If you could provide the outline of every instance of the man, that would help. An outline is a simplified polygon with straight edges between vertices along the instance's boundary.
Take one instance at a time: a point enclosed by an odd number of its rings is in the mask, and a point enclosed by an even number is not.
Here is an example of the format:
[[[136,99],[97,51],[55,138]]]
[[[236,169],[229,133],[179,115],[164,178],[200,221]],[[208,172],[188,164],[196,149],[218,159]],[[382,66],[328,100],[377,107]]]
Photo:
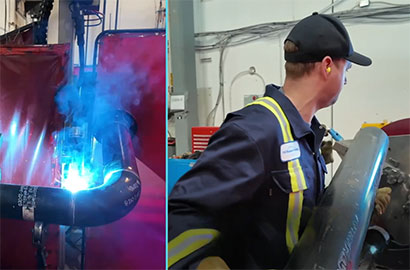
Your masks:
[[[285,266],[291,252],[303,231],[311,212],[324,190],[324,175],[326,167],[319,150],[325,131],[313,114],[319,110],[335,103],[346,80],[346,72],[353,63],[367,67],[372,63],[369,58],[353,51],[347,31],[340,21],[333,17],[315,13],[301,21],[292,29],[284,44],[286,77],[283,87],[268,84],[264,97],[235,112],[229,114],[218,132],[212,137],[208,146],[194,167],[177,182],[169,198],[169,267],[177,269],[219,269],[277,269]]]

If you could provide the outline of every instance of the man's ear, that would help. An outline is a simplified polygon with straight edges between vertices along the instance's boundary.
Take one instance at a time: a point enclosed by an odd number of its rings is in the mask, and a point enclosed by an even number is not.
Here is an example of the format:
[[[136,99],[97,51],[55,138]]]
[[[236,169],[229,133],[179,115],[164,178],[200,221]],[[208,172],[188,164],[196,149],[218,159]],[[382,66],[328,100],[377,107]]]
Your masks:
[[[327,56],[323,58],[320,65],[320,73],[326,78],[331,74],[333,66],[334,63],[332,58],[329,56]]]

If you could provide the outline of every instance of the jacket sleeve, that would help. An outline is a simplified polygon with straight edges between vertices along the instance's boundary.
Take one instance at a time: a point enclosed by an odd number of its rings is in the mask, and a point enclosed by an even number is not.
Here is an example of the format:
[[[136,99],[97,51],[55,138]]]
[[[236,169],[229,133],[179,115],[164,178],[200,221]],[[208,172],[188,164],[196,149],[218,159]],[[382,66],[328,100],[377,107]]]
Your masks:
[[[235,230],[235,226],[241,226],[232,213],[239,212],[246,217],[247,206],[264,179],[265,170],[262,156],[256,143],[241,126],[234,121],[229,121],[224,123],[218,132],[212,137],[208,146],[193,168],[184,175],[175,185],[169,197],[168,208],[169,239],[168,252],[168,267],[175,269],[194,269],[207,256],[219,256],[223,259],[221,252],[225,248],[220,248],[220,241],[226,231]]]

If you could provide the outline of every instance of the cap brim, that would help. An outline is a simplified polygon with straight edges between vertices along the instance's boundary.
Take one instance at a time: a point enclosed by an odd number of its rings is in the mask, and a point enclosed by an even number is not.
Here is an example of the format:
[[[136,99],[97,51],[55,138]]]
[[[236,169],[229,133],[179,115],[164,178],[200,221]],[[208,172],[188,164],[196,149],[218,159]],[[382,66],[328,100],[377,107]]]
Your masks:
[[[356,52],[353,52],[353,54],[345,58],[347,60],[348,60],[353,63],[363,66],[368,66],[372,64],[372,60],[368,57]]]

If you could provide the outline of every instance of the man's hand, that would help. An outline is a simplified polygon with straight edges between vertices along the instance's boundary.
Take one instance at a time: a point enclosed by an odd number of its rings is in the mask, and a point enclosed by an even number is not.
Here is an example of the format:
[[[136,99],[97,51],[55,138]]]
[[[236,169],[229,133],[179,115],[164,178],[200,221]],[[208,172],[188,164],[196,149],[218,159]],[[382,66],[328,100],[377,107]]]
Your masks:
[[[377,191],[375,201],[375,206],[376,214],[378,215],[382,215],[386,210],[389,204],[391,199],[390,195],[392,191],[393,190],[389,187],[385,187],[383,188],[379,188]]]
[[[325,164],[333,163],[334,161],[333,154],[332,141],[328,140],[330,141],[323,141],[321,144],[321,153],[325,161]]]

